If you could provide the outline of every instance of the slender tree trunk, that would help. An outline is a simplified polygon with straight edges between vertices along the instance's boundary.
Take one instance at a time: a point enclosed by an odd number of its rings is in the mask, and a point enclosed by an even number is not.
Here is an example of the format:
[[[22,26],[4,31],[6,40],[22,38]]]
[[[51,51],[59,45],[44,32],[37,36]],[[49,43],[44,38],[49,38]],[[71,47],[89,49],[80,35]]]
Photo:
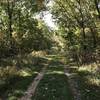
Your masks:
[[[96,33],[94,29],[92,28],[90,28],[93,40],[93,47],[95,48],[97,44],[97,41],[95,33],[96,35]]]
[[[82,22],[82,27],[83,39],[84,44],[86,41],[86,36],[85,31],[84,22]]]
[[[8,26],[9,38],[12,37],[12,33],[13,31],[12,27],[13,21],[13,9],[15,5],[15,0],[11,1],[7,0],[7,7],[8,19]]]
[[[12,13],[9,0],[7,0],[7,6],[8,18],[8,26],[9,38],[12,36]]]
[[[99,2],[98,0],[94,0],[94,1],[96,8],[96,9],[98,13],[99,18],[100,20],[100,11],[98,6]]]

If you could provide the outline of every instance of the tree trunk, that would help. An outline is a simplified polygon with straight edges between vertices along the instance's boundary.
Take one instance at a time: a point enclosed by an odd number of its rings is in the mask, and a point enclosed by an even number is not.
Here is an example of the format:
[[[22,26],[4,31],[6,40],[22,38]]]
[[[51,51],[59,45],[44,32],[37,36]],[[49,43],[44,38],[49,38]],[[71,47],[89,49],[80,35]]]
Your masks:
[[[95,48],[97,44],[97,41],[95,33],[96,35],[96,33],[94,29],[92,28],[90,28],[93,40],[93,47]]]
[[[7,7],[8,19],[8,26],[9,38],[13,37],[12,36],[13,28],[12,30],[13,18],[13,9],[15,5],[15,0],[11,1],[11,2],[8,0],[7,1]]]
[[[98,0],[94,0],[94,1],[96,8],[96,9],[98,13],[99,18],[100,20],[100,11],[98,5],[99,1]]]

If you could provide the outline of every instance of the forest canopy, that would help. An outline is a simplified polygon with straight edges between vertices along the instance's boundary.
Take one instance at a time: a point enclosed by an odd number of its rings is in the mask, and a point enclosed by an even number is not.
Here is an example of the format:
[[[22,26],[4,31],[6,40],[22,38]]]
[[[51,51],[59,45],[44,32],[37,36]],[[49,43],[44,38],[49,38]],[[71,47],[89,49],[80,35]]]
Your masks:
[[[42,20],[38,20],[35,18],[36,14],[37,14],[42,11],[41,10],[45,9],[45,5],[43,0],[27,0],[29,1],[21,0],[1,0],[0,3],[0,48],[0,56],[6,55],[7,52],[8,56],[10,53],[15,53],[15,54],[22,51],[29,52],[33,49],[37,50],[47,48],[47,45],[49,45],[50,40],[48,35],[49,31],[47,27]],[[41,24],[42,26],[39,25]],[[45,33],[45,37],[44,35]],[[42,48],[41,46],[42,44]]]

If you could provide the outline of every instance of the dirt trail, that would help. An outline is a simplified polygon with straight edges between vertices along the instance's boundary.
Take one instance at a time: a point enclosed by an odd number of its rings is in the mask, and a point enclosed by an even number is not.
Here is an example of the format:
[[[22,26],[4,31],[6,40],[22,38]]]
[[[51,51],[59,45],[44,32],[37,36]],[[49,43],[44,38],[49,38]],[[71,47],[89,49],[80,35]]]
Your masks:
[[[45,66],[42,70],[33,81],[31,85],[30,85],[28,89],[25,93],[25,95],[21,98],[18,100],[31,100],[31,98],[34,94],[38,84],[39,84],[40,81],[43,77],[46,71],[47,66]]]
[[[70,85],[70,88],[74,96],[74,100],[81,100],[81,94],[78,88],[78,84],[77,83],[74,79],[75,75],[77,74],[73,73],[70,73],[68,67],[66,65],[64,68],[64,72],[67,77],[68,77],[68,81]]]
[[[48,66],[48,65],[50,62],[45,66],[44,67],[42,70],[33,81],[31,85],[29,87],[25,93],[25,95],[21,98],[18,100],[31,100],[31,97],[34,96],[36,89],[40,81],[43,77],[46,72],[46,70]],[[69,70],[68,66],[64,65],[64,72],[67,77],[68,77],[68,81],[70,85],[70,88],[74,96],[74,100],[81,100],[81,95],[79,89],[78,91],[78,86],[76,81],[74,80],[75,74],[76,73],[71,73],[69,72],[70,68]]]

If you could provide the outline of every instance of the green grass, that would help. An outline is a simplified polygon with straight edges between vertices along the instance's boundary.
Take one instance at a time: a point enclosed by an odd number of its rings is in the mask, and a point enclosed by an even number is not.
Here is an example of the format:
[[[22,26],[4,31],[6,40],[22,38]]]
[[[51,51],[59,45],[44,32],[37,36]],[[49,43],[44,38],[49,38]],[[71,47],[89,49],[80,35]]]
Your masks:
[[[59,61],[59,56],[57,59],[57,56],[55,60],[55,58],[51,58],[53,59],[49,62],[48,70],[51,71],[64,71],[64,64],[60,61],[61,59]]]
[[[26,91],[28,87],[34,79],[36,77],[37,73],[41,71],[41,70],[45,64],[48,64],[48,60],[49,60],[49,64],[47,70],[47,71],[43,78],[40,82],[38,86],[34,96],[33,95],[32,100],[73,100],[73,96],[71,92],[67,77],[64,74],[64,66],[65,66],[62,62],[63,57],[58,56],[54,55],[50,55],[46,57],[34,58],[36,61],[36,65],[33,65],[32,60],[34,60],[30,58],[28,63],[24,63],[24,62],[21,64],[22,70],[21,74],[15,75],[12,77],[10,77],[7,79],[5,84],[1,84],[0,87],[0,98],[2,97],[3,100],[18,100],[19,97],[23,96],[25,91]],[[92,82],[88,80],[91,78],[91,79],[93,78],[100,79],[100,75],[96,73],[95,74],[96,76],[94,77],[93,74],[95,67],[92,72],[87,65],[87,67],[83,67],[84,70],[81,69],[81,67],[79,71],[78,68],[75,63],[70,63],[69,65],[65,65],[68,66],[69,73],[77,73],[73,77],[74,80],[77,81],[78,85],[78,89],[80,90],[81,94],[81,100],[100,100],[100,85],[90,83]],[[11,65],[13,64],[10,64],[6,63],[6,64]],[[24,60],[28,61],[27,59]],[[3,61],[2,65],[4,63]],[[7,61],[9,62],[8,59]],[[94,83],[96,83],[95,81]],[[24,74],[26,75],[23,75]]]
[[[82,71],[84,72],[79,72],[78,75],[78,82],[79,88],[81,92],[82,98],[82,100],[100,100],[100,85],[98,86],[95,84],[90,83],[92,82],[88,82],[87,77],[89,76],[89,72],[86,72]]]
[[[100,84],[98,85],[97,86],[96,82],[97,84],[96,79],[99,80],[100,80],[100,74],[99,76],[96,72],[95,74],[95,69],[93,65],[92,67],[87,65],[88,66],[80,67],[79,69],[75,69],[74,67],[69,68],[70,71],[68,72],[72,73],[76,73],[76,76],[73,76],[73,78],[76,82],[77,80],[78,86],[79,91],[80,89],[81,96],[81,100],[100,100]],[[90,81],[91,79],[95,79],[93,81],[95,82]]]
[[[48,71],[64,71],[64,66],[63,68],[64,65],[58,62],[59,63],[55,62],[51,62],[48,67]]]
[[[2,86],[1,88],[0,86],[0,95],[3,99],[10,100],[16,100],[23,95],[24,95],[24,93],[27,89],[30,84],[36,76],[38,74],[34,74],[31,76],[24,76],[26,77],[20,76],[16,76],[10,79],[9,78],[9,83],[7,83],[3,85]]]
[[[67,79],[65,75],[64,74],[60,74],[54,73],[55,74],[51,73],[53,74],[46,74],[39,84],[35,94],[32,98],[32,100],[73,100],[73,97],[70,90],[69,85],[67,81]]]
[[[69,73],[77,73],[75,75],[73,74],[74,76],[73,75],[73,80],[77,82],[78,84],[78,89],[80,90],[81,96],[81,100],[100,100],[100,74],[96,73],[96,66],[95,66],[92,64],[85,66],[80,66],[79,70],[78,67],[76,66],[77,65],[71,62],[70,64],[69,62],[69,68],[68,66],[69,72]],[[99,80],[99,84],[98,82]]]
[[[25,91],[26,91],[28,87],[34,79],[38,73],[38,72],[42,71],[41,70],[45,65],[46,64],[47,64],[48,59],[42,58],[43,57],[40,57],[36,58],[32,59],[34,58],[25,58],[21,59],[22,61],[21,60],[20,65],[21,67],[19,71],[13,71],[11,72],[12,67],[13,63],[12,62],[12,57],[11,59],[9,58],[10,59],[5,59],[5,62],[10,62],[5,64],[6,63],[2,62],[2,67],[4,64],[5,67],[2,69],[8,69],[7,70],[7,75],[5,77],[5,80],[3,80],[3,84],[0,84],[0,98],[2,98],[4,100],[18,100],[19,97],[23,96]],[[6,68],[7,64],[8,66],[10,65],[9,69],[7,68]],[[35,63],[37,64],[35,65],[34,66],[34,61],[37,61]],[[16,66],[14,70],[16,70],[17,67]],[[4,72],[2,71],[1,71],[2,73]],[[1,78],[0,81],[2,81]],[[5,71],[4,74],[5,75]],[[3,77],[4,79],[4,76]]]
[[[52,59],[49,63],[49,65],[46,73],[43,78],[40,82],[38,86],[35,94],[32,98],[32,100],[73,100],[73,96],[70,90],[67,77],[64,75],[64,68],[63,63],[60,62],[60,57],[56,56],[48,56],[52,58]]]
[[[5,80],[5,83],[0,85],[0,97],[7,100],[16,100],[20,97],[24,95],[24,93],[27,89],[28,87],[34,79],[38,73],[39,71],[40,73],[40,70],[44,67],[42,66],[33,66],[32,68],[32,65],[26,65],[28,66],[24,68],[24,66],[22,70],[21,68],[22,71],[18,74],[10,77],[7,77],[9,78]]]

